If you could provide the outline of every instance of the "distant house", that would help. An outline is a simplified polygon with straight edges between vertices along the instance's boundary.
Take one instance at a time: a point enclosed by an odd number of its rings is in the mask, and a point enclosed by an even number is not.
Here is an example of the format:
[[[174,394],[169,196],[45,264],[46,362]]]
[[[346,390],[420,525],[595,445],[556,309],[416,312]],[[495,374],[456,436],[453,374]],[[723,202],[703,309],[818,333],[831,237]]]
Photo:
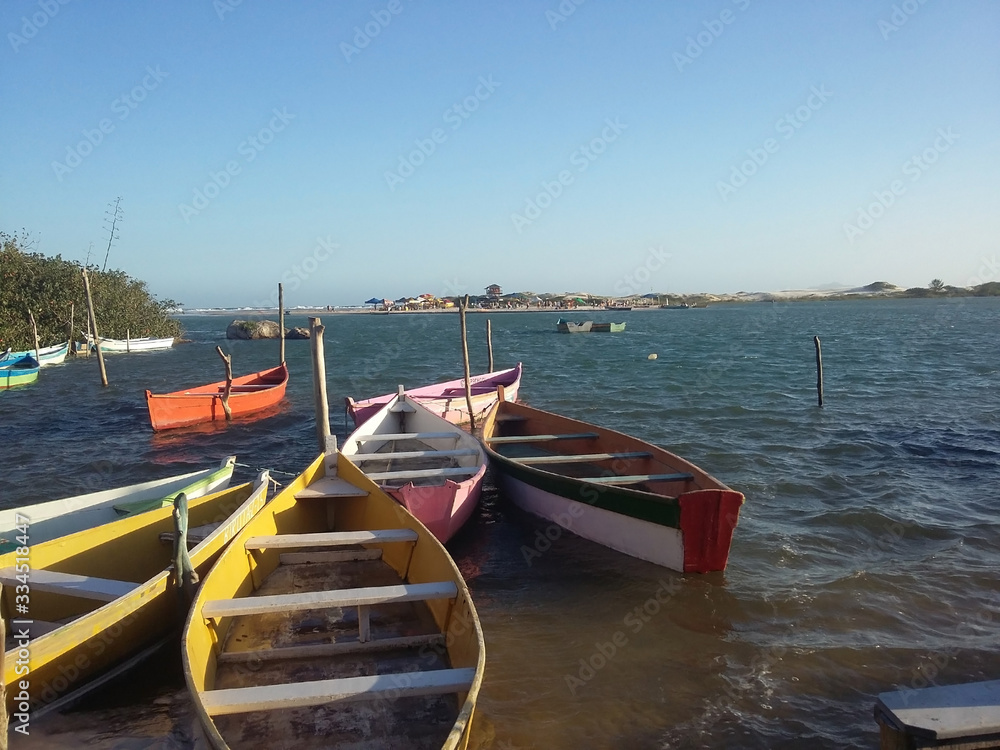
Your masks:
[[[492,284],[486,288],[486,296],[492,301],[496,301],[500,299],[503,295],[502,288],[496,284]]]

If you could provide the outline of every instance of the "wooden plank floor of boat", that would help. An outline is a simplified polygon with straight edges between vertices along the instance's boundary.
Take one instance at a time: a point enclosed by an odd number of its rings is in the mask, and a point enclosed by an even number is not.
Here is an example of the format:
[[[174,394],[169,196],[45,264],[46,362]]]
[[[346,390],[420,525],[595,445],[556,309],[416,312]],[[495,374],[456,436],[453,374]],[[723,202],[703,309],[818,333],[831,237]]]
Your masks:
[[[303,708],[275,710],[214,717],[216,725],[231,747],[295,748],[441,748],[459,712],[456,694],[399,698],[383,697]],[[214,687],[218,689],[450,668],[441,648],[424,646],[331,656],[224,663],[219,664]],[[348,607],[236,617],[224,647],[226,653],[358,640],[357,607]],[[402,582],[394,570],[380,559],[341,562],[281,564],[253,595],[258,596],[398,584]],[[373,640],[439,633],[424,602],[403,602],[371,607],[371,631]]]

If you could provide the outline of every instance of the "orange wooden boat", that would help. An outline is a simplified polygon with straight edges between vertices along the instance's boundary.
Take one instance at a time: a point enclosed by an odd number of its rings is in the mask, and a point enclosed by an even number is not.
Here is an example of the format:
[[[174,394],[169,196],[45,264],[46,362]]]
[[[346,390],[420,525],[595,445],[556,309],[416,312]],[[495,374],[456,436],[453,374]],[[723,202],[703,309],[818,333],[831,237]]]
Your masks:
[[[187,390],[164,394],[154,394],[148,389],[145,393],[151,424],[154,430],[162,430],[215,421],[226,421],[226,416],[222,401],[226,381],[221,381]],[[260,411],[277,403],[284,397],[289,375],[286,365],[283,363],[277,367],[233,379],[228,404],[234,418]]]

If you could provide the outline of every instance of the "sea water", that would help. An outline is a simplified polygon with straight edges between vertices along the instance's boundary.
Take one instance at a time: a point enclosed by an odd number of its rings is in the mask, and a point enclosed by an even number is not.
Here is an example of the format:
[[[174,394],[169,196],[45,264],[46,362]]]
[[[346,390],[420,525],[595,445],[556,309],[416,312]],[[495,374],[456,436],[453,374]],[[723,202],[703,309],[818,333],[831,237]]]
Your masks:
[[[576,313],[576,318],[628,323],[625,333],[557,334],[555,313],[479,313],[468,316],[472,372],[486,370],[486,319],[491,320],[497,370],[524,362],[521,398],[536,407],[622,431],[680,454],[747,496],[725,573],[683,576],[548,529],[489,487],[472,522],[449,546],[472,591],[487,639],[487,670],[477,712],[474,745],[486,748],[811,748],[878,747],[872,706],[879,692],[987,679],[1000,676],[1000,388],[1000,299],[966,299],[724,304],[703,309]],[[241,463],[233,481],[248,481],[259,467],[273,468],[286,481],[316,455],[309,341],[286,341],[291,378],[285,403],[261,418],[226,426],[151,432],[142,392],[165,392],[224,378],[216,344],[231,352],[236,375],[278,364],[278,341],[225,341],[226,316],[183,316],[188,342],[169,351],[107,356],[110,387],[101,388],[95,358],[44,369],[38,384],[0,394],[0,463],[5,469],[0,506],[10,507],[207,467],[233,452]],[[350,431],[341,406],[346,395],[360,398],[462,376],[457,314],[379,315],[325,315],[328,386],[333,430],[342,438]],[[123,738],[160,737],[164,747],[191,732],[181,678],[170,653],[158,665],[77,712],[53,719],[46,744],[91,741],[109,748]],[[825,406],[817,408],[814,335],[823,341]]]

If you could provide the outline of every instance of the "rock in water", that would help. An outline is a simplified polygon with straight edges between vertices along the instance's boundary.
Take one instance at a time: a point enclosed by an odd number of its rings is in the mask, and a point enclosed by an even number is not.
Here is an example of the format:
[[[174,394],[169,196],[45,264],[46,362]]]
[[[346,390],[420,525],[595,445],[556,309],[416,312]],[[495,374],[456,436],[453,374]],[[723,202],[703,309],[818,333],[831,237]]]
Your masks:
[[[268,320],[253,321],[235,320],[227,326],[226,338],[231,339],[249,340],[258,339],[277,339],[281,337],[281,330],[277,322]]]
[[[297,340],[310,339],[311,335],[309,329],[298,327],[285,330],[285,340]]]

